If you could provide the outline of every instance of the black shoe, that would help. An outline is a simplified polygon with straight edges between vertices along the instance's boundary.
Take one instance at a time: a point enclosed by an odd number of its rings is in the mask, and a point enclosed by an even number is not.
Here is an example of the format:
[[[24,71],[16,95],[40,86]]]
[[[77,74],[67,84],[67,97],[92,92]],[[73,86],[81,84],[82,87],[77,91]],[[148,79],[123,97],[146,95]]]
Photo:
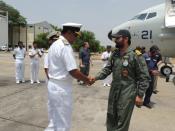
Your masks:
[[[154,90],[153,93],[156,94],[158,93],[158,90]]]
[[[148,104],[144,103],[143,104],[144,106],[150,109],[152,108],[151,104],[149,102]]]
[[[140,105],[136,105],[137,108],[141,108],[141,106]]]

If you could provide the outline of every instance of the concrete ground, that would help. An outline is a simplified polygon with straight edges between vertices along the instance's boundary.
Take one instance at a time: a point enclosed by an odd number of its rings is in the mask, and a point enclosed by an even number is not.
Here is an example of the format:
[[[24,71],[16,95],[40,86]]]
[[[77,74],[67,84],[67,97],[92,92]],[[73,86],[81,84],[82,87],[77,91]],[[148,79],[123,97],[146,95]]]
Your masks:
[[[15,78],[14,61],[10,53],[4,53],[0,52],[0,92],[0,131],[43,131],[48,124],[47,107],[47,91],[46,86],[44,81],[45,77],[42,64],[40,66],[40,76],[41,84],[37,84],[31,85],[29,81],[30,75],[30,71],[29,58],[27,57],[25,61],[25,75],[26,83],[22,84],[15,84]],[[71,131],[106,131],[105,122],[109,87],[102,87],[102,81],[99,81],[92,86],[88,88],[78,85],[76,81],[74,81],[74,90],[73,94],[74,98],[72,125]],[[166,83],[164,78],[158,78],[158,86],[159,94],[153,95],[152,100],[154,104],[154,108],[150,109],[144,107],[140,108],[135,108],[132,118],[130,127],[130,131],[175,131],[175,91],[175,87],[172,82]],[[94,61],[94,65],[91,69],[91,76],[95,75],[100,69],[102,66],[102,62],[98,60]]]

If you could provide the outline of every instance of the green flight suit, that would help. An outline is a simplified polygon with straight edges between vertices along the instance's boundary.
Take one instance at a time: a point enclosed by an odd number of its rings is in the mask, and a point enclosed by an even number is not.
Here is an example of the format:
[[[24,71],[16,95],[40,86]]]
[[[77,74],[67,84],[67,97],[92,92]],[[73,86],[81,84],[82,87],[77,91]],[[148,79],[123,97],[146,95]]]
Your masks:
[[[146,63],[144,59],[141,54],[137,54],[129,48],[124,55],[120,57],[120,53],[118,49],[116,49],[112,54],[110,60],[109,60],[107,65],[102,70],[102,71],[97,74],[96,79],[97,80],[102,80],[112,73],[113,73],[113,78],[110,91],[109,94],[108,102],[107,121],[107,131],[128,131],[131,117],[135,103],[135,99],[137,95],[141,97],[143,97],[145,92],[149,85],[149,79],[150,79]]]

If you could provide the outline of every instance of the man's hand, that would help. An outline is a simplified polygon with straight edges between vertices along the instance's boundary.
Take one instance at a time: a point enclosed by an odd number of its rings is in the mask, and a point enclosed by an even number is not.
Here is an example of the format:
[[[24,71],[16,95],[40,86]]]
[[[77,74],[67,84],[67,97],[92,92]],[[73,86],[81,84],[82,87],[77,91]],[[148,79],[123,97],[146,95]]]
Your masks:
[[[70,76],[72,76],[77,79],[85,82],[85,84],[89,85],[93,85],[91,84],[95,83],[95,78],[85,76],[85,75],[81,73],[78,69],[75,69],[68,72],[72,75]]]
[[[96,78],[88,77],[88,81],[85,82],[86,84],[90,86],[90,85],[94,84],[96,80],[94,79]]]
[[[85,67],[85,65],[81,64],[80,65],[81,68]]]
[[[157,70],[153,70],[151,71],[152,75],[157,76],[159,75],[159,71]]]
[[[143,98],[142,98],[139,96],[137,96],[135,102],[135,103],[137,107],[141,107],[143,104]]]

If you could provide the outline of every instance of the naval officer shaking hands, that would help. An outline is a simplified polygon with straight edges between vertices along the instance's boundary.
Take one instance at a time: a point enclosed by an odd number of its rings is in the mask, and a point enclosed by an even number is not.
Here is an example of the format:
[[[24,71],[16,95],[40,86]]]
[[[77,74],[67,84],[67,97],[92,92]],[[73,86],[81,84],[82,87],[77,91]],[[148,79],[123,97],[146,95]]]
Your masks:
[[[48,98],[50,103],[49,105],[51,110],[49,115],[52,119],[54,124],[53,127],[54,131],[70,131],[71,122],[72,104],[72,89],[73,83],[72,85],[73,78],[75,78],[83,81],[87,84],[92,85],[90,84],[94,83],[93,79],[88,77],[84,75],[78,70],[75,58],[74,57],[72,46],[71,46],[75,41],[80,34],[80,29],[82,25],[81,24],[73,23],[67,23],[63,24],[63,29],[59,38],[59,39],[52,44],[48,52],[48,74],[49,78],[48,85]]]

